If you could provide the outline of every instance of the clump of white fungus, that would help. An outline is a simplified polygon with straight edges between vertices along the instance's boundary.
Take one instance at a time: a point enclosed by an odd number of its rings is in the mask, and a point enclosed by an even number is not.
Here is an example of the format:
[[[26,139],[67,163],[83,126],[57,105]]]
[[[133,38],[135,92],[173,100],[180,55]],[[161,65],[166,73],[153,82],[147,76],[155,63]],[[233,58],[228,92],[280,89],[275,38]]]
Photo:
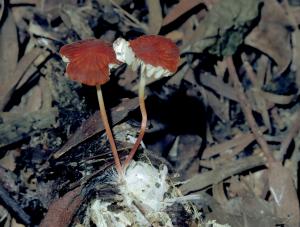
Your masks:
[[[119,188],[123,200],[119,206],[124,208],[117,211],[110,209],[112,202],[103,201],[99,199],[94,200],[88,208],[86,214],[85,220],[84,222],[86,227],[91,220],[97,227],[108,227],[113,226],[117,227],[136,226],[151,226],[155,223],[159,223],[159,226],[173,226],[170,218],[165,211],[166,205],[171,203],[166,202],[166,194],[170,186],[166,180],[168,171],[166,166],[164,166],[159,170],[147,163],[140,161],[132,161],[125,173],[124,179]]]

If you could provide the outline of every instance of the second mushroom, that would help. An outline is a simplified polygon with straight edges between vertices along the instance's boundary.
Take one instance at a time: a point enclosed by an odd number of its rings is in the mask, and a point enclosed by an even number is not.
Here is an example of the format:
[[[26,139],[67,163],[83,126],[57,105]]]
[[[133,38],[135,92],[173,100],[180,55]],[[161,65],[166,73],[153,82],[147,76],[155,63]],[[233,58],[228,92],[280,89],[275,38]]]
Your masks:
[[[176,72],[180,62],[179,48],[169,39],[162,36],[154,35],[144,35],[128,42],[124,38],[119,38],[112,44],[116,54],[116,57],[119,61],[127,63],[135,71],[139,70],[140,74],[139,93],[139,100],[142,119],[140,133],[134,145],[126,159],[123,167],[126,169],[136,152],[144,136],[147,122],[147,115],[144,98],[146,81],[146,77],[158,79],[162,77],[169,76]]]

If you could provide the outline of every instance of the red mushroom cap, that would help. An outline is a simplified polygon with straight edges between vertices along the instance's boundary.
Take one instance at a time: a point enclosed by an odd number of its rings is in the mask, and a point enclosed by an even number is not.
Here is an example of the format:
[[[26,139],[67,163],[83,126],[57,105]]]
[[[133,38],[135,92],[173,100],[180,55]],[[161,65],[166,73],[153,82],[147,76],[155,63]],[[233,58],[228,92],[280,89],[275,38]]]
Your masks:
[[[79,41],[63,46],[60,50],[60,54],[68,63],[66,71],[67,75],[72,79],[87,85],[93,86],[97,85],[101,85],[105,83],[109,80],[109,64],[118,64],[114,51],[111,44],[101,40],[95,39],[88,39],[86,40]]]
[[[131,47],[136,57],[142,60],[145,64],[149,64],[156,67],[161,67],[168,70],[172,73],[176,72],[180,62],[180,55],[179,50],[175,43],[169,39],[162,36],[156,35],[144,35],[133,40],[129,41]]]

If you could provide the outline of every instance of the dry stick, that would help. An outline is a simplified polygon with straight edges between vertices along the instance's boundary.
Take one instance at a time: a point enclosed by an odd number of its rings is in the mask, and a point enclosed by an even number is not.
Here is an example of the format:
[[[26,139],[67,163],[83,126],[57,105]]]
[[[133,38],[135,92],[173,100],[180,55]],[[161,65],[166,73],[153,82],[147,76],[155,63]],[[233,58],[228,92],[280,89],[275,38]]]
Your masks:
[[[9,192],[7,192],[5,188],[0,184],[0,203],[10,211],[15,218],[27,226],[29,226],[31,222],[31,220],[30,216],[26,213],[25,212],[14,199],[10,196]]]
[[[123,172],[118,153],[115,142],[113,137],[112,132],[109,125],[105,107],[102,93],[100,84],[96,86],[97,90],[97,94],[100,110],[101,117],[104,127],[106,131],[107,136],[109,140],[109,142],[111,146],[112,152],[114,159],[116,167],[117,173],[118,171],[119,176],[123,176]]]
[[[282,161],[284,157],[285,153],[286,153],[289,146],[294,137],[299,133],[300,127],[300,110],[296,113],[297,115],[297,116],[293,122],[292,121],[291,127],[288,134],[284,140],[282,141],[279,153],[280,160]]]
[[[146,128],[147,120],[147,114],[146,110],[144,97],[146,80],[145,76],[143,72],[141,72],[139,87],[139,99],[140,109],[142,116],[142,121],[140,131],[140,133],[134,145],[126,159],[124,165],[124,169],[126,169],[132,159],[138,148],[144,136]]]
[[[275,162],[275,160],[270,150],[266,141],[263,137],[263,135],[257,124],[253,115],[252,112],[251,106],[243,90],[243,88],[239,80],[233,61],[231,56],[230,56],[226,58],[226,61],[230,77],[232,81],[237,94],[237,98],[238,98],[240,104],[250,128],[254,135],[259,145],[261,146],[263,153],[267,159],[268,166],[269,165]]]

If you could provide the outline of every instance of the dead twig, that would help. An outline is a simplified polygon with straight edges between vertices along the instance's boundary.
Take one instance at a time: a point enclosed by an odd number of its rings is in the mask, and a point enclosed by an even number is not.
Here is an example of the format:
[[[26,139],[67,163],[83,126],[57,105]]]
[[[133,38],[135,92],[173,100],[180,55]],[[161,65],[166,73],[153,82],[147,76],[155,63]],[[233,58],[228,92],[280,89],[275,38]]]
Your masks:
[[[117,3],[112,0],[109,0],[116,9],[115,10],[124,20],[127,24],[135,28],[137,28],[142,29],[146,34],[148,30],[148,26],[141,22],[125,10],[118,5]]]
[[[279,153],[279,157],[281,161],[283,160],[284,156],[285,155],[290,144],[294,137],[299,133],[300,127],[300,109],[296,114],[296,118],[294,120],[291,125],[291,127],[288,134],[284,140],[282,141]]]
[[[232,81],[237,94],[238,99],[245,116],[250,128],[254,135],[258,143],[262,149],[262,151],[264,155],[267,159],[267,164],[270,165],[270,164],[275,162],[275,160],[273,156],[265,139],[264,138],[262,133],[258,126],[252,113],[252,111],[250,103],[245,94],[243,90],[242,84],[240,83],[236,70],[231,56],[230,56],[226,58],[226,61],[230,77]]]
[[[243,159],[237,160],[234,162],[228,162],[224,164],[224,165],[213,170],[209,171],[199,174],[197,174],[191,178],[184,184],[179,188],[183,195],[190,193],[188,192],[197,191],[203,189],[213,184],[216,184],[229,177],[242,172],[258,166],[263,165],[264,161],[263,161],[262,157],[261,157],[257,155],[254,155]]]
[[[0,185],[0,201],[2,205],[8,209],[15,218],[24,224],[28,225],[31,223],[30,219],[31,219],[29,215],[25,213],[25,212],[19,205],[9,194],[1,184]]]

